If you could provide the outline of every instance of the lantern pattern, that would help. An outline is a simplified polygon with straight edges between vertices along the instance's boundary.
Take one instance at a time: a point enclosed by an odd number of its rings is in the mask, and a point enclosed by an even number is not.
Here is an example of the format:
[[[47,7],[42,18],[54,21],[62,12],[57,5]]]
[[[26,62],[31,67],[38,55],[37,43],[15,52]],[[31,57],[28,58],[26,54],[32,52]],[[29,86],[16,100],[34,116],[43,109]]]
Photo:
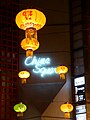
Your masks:
[[[21,82],[22,84],[26,83],[26,79],[30,76],[30,73],[27,71],[23,71],[19,72],[18,76],[20,77],[22,81]]]
[[[71,113],[73,109],[73,105],[68,103],[68,101],[66,104],[62,104],[60,107],[60,109],[63,113],[64,111],[64,117],[66,118],[70,118],[70,111]]]
[[[33,55],[33,51],[37,50],[39,47],[39,43],[37,39],[37,33],[35,28],[28,28],[27,30],[26,28],[25,35],[26,38],[21,41],[21,45],[22,49],[24,49],[26,52],[26,57],[30,56],[31,58]]]
[[[23,116],[23,111],[24,113],[27,109],[27,106],[21,102],[20,103],[15,105],[14,107],[14,111],[17,112],[17,117],[19,117]]]
[[[60,79],[65,79],[65,73],[67,73],[68,69],[66,66],[58,66],[56,69],[56,73],[60,74]]]
[[[46,18],[44,14],[40,11],[35,9],[26,9],[21,11],[16,15],[16,19],[15,20],[17,25],[20,29],[27,30],[25,29],[32,27],[37,29],[35,30],[38,30],[42,28],[45,24],[46,22]]]

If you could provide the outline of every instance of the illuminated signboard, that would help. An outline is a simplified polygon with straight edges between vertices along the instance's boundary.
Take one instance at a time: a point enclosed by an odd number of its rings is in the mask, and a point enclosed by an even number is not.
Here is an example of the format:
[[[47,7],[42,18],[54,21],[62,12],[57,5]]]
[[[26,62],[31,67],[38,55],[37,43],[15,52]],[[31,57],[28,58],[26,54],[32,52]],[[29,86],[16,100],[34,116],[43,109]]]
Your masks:
[[[76,102],[85,101],[85,94],[81,94],[83,95],[75,95],[75,100]]]
[[[75,94],[84,94],[85,92],[85,86],[79,86],[75,87]]]
[[[51,63],[51,59],[47,57],[48,58],[39,58],[41,57],[38,58],[35,56],[31,57],[27,57],[24,62],[26,66],[30,66],[28,67],[33,66],[35,67],[32,69],[33,72],[41,75],[41,77],[44,77],[46,75],[58,74],[56,72],[56,67],[49,67],[50,63]]]
[[[84,77],[79,77],[74,79],[74,84],[75,86],[84,85],[85,83],[85,77],[83,76]]]
[[[86,120],[86,113],[84,114],[77,114],[76,116],[76,120]]]
[[[86,111],[86,105],[78,105],[80,106],[76,106],[76,111],[77,115],[79,113],[85,113]]]

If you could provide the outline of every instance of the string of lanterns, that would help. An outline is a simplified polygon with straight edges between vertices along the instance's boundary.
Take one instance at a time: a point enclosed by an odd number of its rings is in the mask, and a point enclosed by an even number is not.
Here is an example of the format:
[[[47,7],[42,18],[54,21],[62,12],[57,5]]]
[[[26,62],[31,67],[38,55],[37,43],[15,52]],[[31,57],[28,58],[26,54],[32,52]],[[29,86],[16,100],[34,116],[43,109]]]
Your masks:
[[[21,42],[20,44],[22,49],[24,49],[26,52],[26,57],[33,57],[33,52],[38,49],[40,44],[39,43],[37,36],[37,30],[40,30],[43,26],[44,28],[44,26],[46,22],[46,18],[44,14],[40,11],[35,9],[27,9],[20,11],[16,16],[15,21],[18,27],[23,30],[25,31],[25,37]],[[18,113],[17,114],[18,117],[23,116],[23,112],[25,112],[27,108],[27,106],[25,104],[21,103],[17,104],[14,106],[14,110]],[[60,65],[62,66],[58,66],[56,69],[56,73],[60,74],[60,79],[65,79],[65,75],[68,71],[68,68],[66,66]],[[68,104],[63,104],[60,109],[65,113],[65,118],[70,117],[69,113],[73,110],[73,106],[72,105],[67,103]],[[30,76],[30,73],[28,71],[24,70],[22,71],[20,71],[18,75],[21,79],[21,83],[24,84],[26,83],[26,79]]]
[[[46,18],[44,14],[40,11],[35,9],[25,9],[27,10],[23,10],[19,12],[16,16],[16,19],[15,20],[17,25],[20,29],[25,30],[25,40],[24,38],[21,42],[21,46],[23,50],[24,49],[26,52],[26,57],[31,56],[32,58],[33,54],[33,51],[37,50],[39,47],[39,41],[37,39],[37,30],[41,29],[45,24],[46,22]]]

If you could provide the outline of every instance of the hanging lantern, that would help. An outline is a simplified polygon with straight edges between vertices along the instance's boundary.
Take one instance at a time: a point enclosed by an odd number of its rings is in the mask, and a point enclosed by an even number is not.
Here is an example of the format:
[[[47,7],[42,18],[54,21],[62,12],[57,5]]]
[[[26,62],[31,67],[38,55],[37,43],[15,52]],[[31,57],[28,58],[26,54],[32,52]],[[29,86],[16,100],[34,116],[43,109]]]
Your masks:
[[[17,117],[19,117],[23,116],[23,112],[25,112],[27,108],[27,106],[21,102],[20,103],[15,105],[14,107],[14,111],[17,112]]]
[[[26,30],[27,28],[31,28],[32,27],[37,29],[35,30],[38,30],[42,28],[45,24],[46,22],[46,18],[44,14],[40,11],[35,9],[26,9],[21,11],[16,15],[16,19],[15,19],[17,26],[21,29]]]
[[[71,113],[73,109],[73,105],[68,103],[68,101],[66,104],[62,104],[60,107],[60,109],[63,113],[64,111],[64,117],[66,118],[70,118],[70,111]]]
[[[25,30],[25,39],[23,39],[21,43],[21,47],[25,50],[26,50],[26,57],[31,56],[32,58],[33,54],[33,50],[34,51],[39,48],[39,43],[37,39],[37,30],[41,29],[45,24],[46,22],[46,18],[44,14],[40,11],[35,9],[27,9],[20,11],[16,16],[16,17],[15,21],[17,25],[20,29]]]
[[[58,66],[56,69],[56,73],[60,74],[60,79],[65,79],[65,73],[67,73],[68,69],[66,66]]]
[[[26,83],[26,79],[30,76],[30,73],[27,71],[22,71],[20,72],[19,72],[18,76],[21,78],[22,82],[22,84]]]
[[[21,41],[21,45],[22,49],[24,49],[26,52],[26,57],[30,56],[31,58],[33,55],[33,51],[37,50],[39,47],[39,43],[37,39],[37,34],[35,29],[33,28],[29,29],[26,29],[25,33],[25,37],[27,37]]]

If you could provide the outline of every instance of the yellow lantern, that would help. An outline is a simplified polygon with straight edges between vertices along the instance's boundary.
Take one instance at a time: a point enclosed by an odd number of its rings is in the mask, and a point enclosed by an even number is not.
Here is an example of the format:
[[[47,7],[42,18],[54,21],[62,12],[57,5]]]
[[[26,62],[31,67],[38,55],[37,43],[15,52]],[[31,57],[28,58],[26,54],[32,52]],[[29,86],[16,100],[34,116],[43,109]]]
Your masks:
[[[40,11],[35,9],[26,9],[21,11],[16,15],[16,19],[15,19],[17,26],[21,29],[26,30],[27,28],[31,28],[32,27],[37,29],[35,30],[38,30],[42,28],[45,24],[46,22],[46,18],[44,14]]]
[[[17,112],[17,117],[19,117],[23,116],[23,112],[25,112],[27,108],[27,106],[21,102],[20,103],[15,105],[14,107],[14,111]]]
[[[23,41],[22,39],[21,46],[25,51],[26,49],[26,57],[31,56],[33,56],[33,51],[34,51],[39,48],[39,43],[37,39],[37,30],[41,29],[45,24],[46,22],[46,18],[44,14],[40,11],[35,9],[27,9],[20,11],[16,16],[16,17],[15,21],[17,25],[20,29],[25,30],[25,37],[26,37]]]
[[[30,76],[30,73],[27,71],[22,71],[20,72],[19,72],[18,76],[21,78],[22,82],[22,84],[26,83],[26,79]]]
[[[65,73],[67,73],[68,69],[66,66],[58,66],[56,69],[56,73],[60,74],[60,79],[65,79]]]
[[[26,29],[25,34],[26,38],[21,41],[21,45],[22,49],[24,49],[26,52],[26,57],[30,56],[31,58],[33,55],[33,51],[37,50],[39,47],[39,43],[37,39],[37,35],[36,35],[34,30],[36,29],[32,28],[30,29]]]
[[[68,103],[68,101],[66,104],[62,104],[60,107],[60,109],[63,113],[64,111],[64,117],[66,118],[70,118],[70,112],[74,111],[73,110],[73,105]]]

